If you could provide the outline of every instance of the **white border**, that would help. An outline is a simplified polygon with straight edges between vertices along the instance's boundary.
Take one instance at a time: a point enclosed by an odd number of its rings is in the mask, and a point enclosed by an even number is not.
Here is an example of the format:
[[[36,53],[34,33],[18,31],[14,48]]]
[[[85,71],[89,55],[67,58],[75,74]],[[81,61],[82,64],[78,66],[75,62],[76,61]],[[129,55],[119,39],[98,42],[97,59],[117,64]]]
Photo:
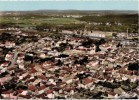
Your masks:
[[[20,1],[18,2],[23,1],[135,1],[139,2],[138,0],[0,0],[1,1]]]

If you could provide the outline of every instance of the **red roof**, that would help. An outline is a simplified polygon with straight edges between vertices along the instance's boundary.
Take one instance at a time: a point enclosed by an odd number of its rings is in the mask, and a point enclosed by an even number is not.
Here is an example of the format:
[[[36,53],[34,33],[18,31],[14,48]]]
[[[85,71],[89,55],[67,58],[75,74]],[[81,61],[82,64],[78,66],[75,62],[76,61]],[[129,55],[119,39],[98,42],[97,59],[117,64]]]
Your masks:
[[[56,85],[53,84],[47,84],[48,87],[52,87]]]
[[[34,78],[26,81],[27,83],[32,82],[33,82],[37,79]]]
[[[10,63],[9,62],[5,62],[2,64],[6,65]]]
[[[19,54],[19,57],[24,57],[24,54]]]
[[[29,67],[32,68],[36,65],[33,64],[29,64]]]
[[[24,91],[20,89],[21,90],[17,90],[18,93],[22,93]]]
[[[44,93],[49,94],[53,93],[53,90],[45,90],[47,91]]]
[[[19,97],[24,97],[22,98],[30,99],[32,97],[29,95],[21,95],[20,93]]]
[[[93,79],[85,78],[84,80],[83,78],[84,84],[88,84],[93,82]]]
[[[23,80],[27,80],[25,79],[30,78],[30,76],[29,74],[23,78]]]
[[[36,73],[37,72],[33,67],[30,72],[31,73]]]
[[[9,71],[16,69],[13,67],[11,67],[7,70],[11,70]]]
[[[43,80],[44,80],[48,79],[43,75],[38,75],[37,77]]]
[[[43,90],[47,87],[45,85],[41,85],[39,88],[39,90]]]
[[[117,95],[113,92],[109,92],[107,93],[114,96]]]
[[[35,86],[31,85],[27,87],[29,88],[28,89],[32,91],[36,90],[35,89]]]
[[[114,69],[112,68],[107,68],[104,70],[108,71],[112,71]]]
[[[9,90],[7,91],[1,93],[3,94],[8,94],[13,93],[13,90]]]
[[[64,89],[65,91],[70,92],[70,91],[75,89],[75,87],[69,87]]]

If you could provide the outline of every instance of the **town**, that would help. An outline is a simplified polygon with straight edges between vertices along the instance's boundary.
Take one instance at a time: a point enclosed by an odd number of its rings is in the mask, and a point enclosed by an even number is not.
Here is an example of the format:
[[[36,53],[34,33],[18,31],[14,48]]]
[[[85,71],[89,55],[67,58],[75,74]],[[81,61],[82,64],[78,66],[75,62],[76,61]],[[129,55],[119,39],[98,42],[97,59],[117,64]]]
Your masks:
[[[84,99],[89,98],[87,99],[117,98],[121,99],[122,98],[127,99],[125,98],[137,99],[139,93],[138,78],[138,51],[137,42],[133,41],[133,42],[121,39],[117,38],[107,39],[103,32],[97,32],[93,34],[89,35],[92,32],[87,32],[88,34],[79,34],[76,32],[66,30],[62,33],[56,34],[42,34],[44,35],[37,34],[33,34],[23,31],[17,31],[5,32],[1,33],[0,38],[0,98],[5,99],[68,99],[66,98]]]
[[[138,18],[138,9],[128,9],[132,6],[135,8],[137,3],[134,1],[107,1],[90,0],[84,1],[69,1],[52,0],[33,1],[35,2],[30,1],[26,2],[13,0],[16,2],[0,1],[0,99],[138,99],[139,97],[139,57],[139,49]]]

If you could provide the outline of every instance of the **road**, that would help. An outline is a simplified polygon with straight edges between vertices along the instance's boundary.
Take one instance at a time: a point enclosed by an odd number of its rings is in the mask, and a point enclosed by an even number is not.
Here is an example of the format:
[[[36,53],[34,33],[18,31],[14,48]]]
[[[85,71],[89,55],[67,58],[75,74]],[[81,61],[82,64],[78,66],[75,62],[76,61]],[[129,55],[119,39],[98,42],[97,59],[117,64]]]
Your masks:
[[[17,59],[18,55],[20,52],[15,52],[14,56],[11,62],[11,65],[7,68],[10,68],[14,66]]]
[[[22,53],[22,54],[26,52],[24,51],[32,47],[33,46],[37,46],[39,44],[37,43],[28,43],[30,44],[22,45],[20,46],[20,50],[16,51],[18,50],[15,51],[14,56],[9,67],[7,68],[10,68],[14,66],[16,62],[18,55],[18,54]],[[42,40],[41,38],[40,40]]]

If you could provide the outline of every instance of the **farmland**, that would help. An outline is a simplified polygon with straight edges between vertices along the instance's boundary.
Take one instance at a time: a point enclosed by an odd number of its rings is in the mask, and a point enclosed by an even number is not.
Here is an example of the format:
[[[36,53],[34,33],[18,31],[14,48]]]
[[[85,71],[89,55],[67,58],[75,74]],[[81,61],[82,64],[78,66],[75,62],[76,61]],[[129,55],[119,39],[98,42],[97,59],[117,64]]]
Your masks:
[[[16,26],[17,25],[22,27],[23,26],[34,26],[46,23],[49,24],[55,25],[64,24],[70,24],[79,23],[83,23],[83,21],[80,21],[74,18],[61,18],[63,17],[59,18],[53,17],[49,18],[51,17],[36,18],[32,16],[29,17],[31,18],[27,18],[22,16],[18,16],[14,17],[0,17],[0,23],[3,24],[9,24],[7,23],[14,24]]]
[[[130,33],[137,33],[138,31],[138,14],[136,13],[130,14],[132,13],[108,13],[108,12],[104,14],[105,13],[100,13],[86,12],[82,13],[78,11],[71,13],[71,10],[68,14],[68,11],[64,12],[65,11],[59,13],[53,12],[49,13],[43,12],[28,12],[30,13],[20,12],[16,14],[17,15],[11,13],[10,15],[6,15],[4,14],[0,16],[0,28],[13,27],[33,29],[41,29],[41,30],[45,28],[45,29],[47,28],[51,29],[52,28],[58,28],[62,30],[64,29],[71,30],[78,29],[78,28],[83,30],[85,28],[88,30],[102,31],[121,32],[127,32],[127,28]],[[74,17],[76,16],[81,16],[79,17]],[[59,27],[60,26],[62,27]]]

